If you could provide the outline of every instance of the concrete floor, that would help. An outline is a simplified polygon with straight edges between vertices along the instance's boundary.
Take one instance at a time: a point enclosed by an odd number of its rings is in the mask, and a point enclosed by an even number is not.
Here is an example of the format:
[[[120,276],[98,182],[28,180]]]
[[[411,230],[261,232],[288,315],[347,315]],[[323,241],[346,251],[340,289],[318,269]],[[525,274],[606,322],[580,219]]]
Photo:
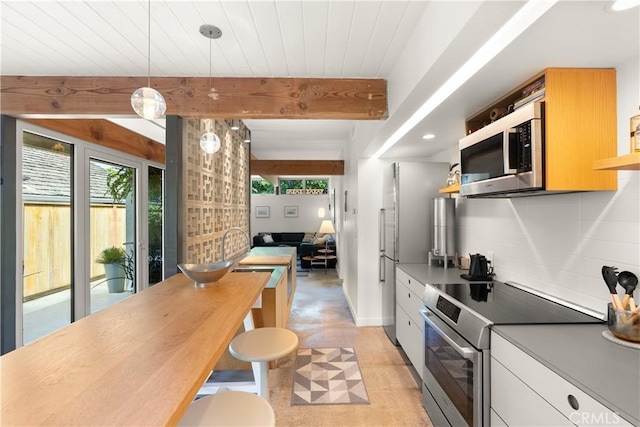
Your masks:
[[[334,269],[330,269],[325,277],[324,269],[311,271],[307,277],[297,277],[297,290],[287,327],[298,334],[300,348],[327,347],[354,347],[370,401],[369,405],[290,406],[295,355],[279,360],[277,368],[270,371],[270,400],[276,414],[276,425],[281,426],[432,426],[421,402],[421,391],[410,369],[408,360],[400,348],[393,346],[381,327],[356,327],[347,305],[341,283]]]

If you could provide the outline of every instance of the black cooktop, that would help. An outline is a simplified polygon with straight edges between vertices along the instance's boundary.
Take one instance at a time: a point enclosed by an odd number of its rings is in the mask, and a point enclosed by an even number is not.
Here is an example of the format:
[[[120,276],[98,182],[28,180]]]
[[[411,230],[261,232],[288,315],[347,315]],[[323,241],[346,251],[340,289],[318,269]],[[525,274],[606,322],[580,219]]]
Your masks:
[[[575,323],[603,323],[603,320],[586,314],[518,288],[506,283],[494,281],[485,283],[436,284],[432,286],[442,293],[447,295],[497,325],[518,324],[552,324]]]

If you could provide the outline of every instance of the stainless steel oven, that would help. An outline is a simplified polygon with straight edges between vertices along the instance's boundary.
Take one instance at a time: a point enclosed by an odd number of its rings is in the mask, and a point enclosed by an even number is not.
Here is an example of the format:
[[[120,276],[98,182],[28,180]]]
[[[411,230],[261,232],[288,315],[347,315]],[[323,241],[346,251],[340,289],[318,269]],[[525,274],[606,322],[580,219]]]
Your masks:
[[[490,425],[490,325],[519,324],[586,323],[604,323],[602,319],[544,297],[538,293],[512,282],[506,283],[494,282],[442,284],[427,285],[423,296],[424,308],[421,312],[424,322],[423,404],[434,426],[462,426],[477,427]]]
[[[425,308],[421,313],[424,320],[424,350],[425,354],[423,372],[423,403],[434,425],[473,426],[488,425],[488,415],[483,412],[483,398],[488,395],[488,380],[489,353],[475,348],[429,310]]]

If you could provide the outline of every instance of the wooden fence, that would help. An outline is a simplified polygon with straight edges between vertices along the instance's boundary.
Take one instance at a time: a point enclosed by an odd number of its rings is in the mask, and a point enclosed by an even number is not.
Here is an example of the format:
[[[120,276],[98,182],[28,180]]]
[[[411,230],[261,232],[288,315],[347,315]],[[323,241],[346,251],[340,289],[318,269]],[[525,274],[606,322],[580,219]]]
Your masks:
[[[24,300],[32,299],[70,287],[73,258],[71,240],[72,233],[71,213],[69,205],[25,203],[23,223],[24,235],[24,268],[23,272]],[[92,281],[105,275],[103,265],[95,262],[98,252],[109,246],[120,246],[125,242],[126,228],[126,209],[124,205],[92,205],[90,209],[90,265],[90,276]]]

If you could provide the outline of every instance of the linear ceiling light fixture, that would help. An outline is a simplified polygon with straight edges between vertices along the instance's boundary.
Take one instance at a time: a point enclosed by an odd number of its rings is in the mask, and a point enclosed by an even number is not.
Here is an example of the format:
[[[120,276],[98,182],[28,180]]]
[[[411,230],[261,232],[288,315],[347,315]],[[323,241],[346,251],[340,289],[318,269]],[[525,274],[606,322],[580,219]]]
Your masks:
[[[148,63],[148,76],[147,87],[143,87],[136,90],[131,97],[131,104],[134,111],[141,117],[149,120],[161,118],[166,113],[166,102],[162,95],[156,90],[150,87],[150,55],[151,35],[150,31],[151,25],[150,8],[151,10],[151,0],[148,0],[148,53],[147,57]]]
[[[212,110],[211,105],[213,99],[217,99],[218,95],[212,85],[212,53],[211,49],[213,39],[217,39],[221,37],[222,33],[218,27],[211,25],[205,24],[201,26],[199,30],[201,34],[209,39],[209,87],[210,87],[208,95],[209,99],[209,114]],[[210,130],[201,136],[200,143],[200,148],[208,154],[212,154],[218,151],[221,146],[221,139],[213,131],[211,123],[213,123],[212,119],[209,120],[210,126]]]
[[[640,0],[615,0],[610,6],[611,11],[617,12],[626,10],[640,5]]]
[[[404,136],[432,112],[461,86],[466,82],[508,45],[546,12],[560,0],[530,0],[508,21],[464,64],[439,88],[433,94],[405,123],[396,130],[372,156],[376,160],[392,147]]]

